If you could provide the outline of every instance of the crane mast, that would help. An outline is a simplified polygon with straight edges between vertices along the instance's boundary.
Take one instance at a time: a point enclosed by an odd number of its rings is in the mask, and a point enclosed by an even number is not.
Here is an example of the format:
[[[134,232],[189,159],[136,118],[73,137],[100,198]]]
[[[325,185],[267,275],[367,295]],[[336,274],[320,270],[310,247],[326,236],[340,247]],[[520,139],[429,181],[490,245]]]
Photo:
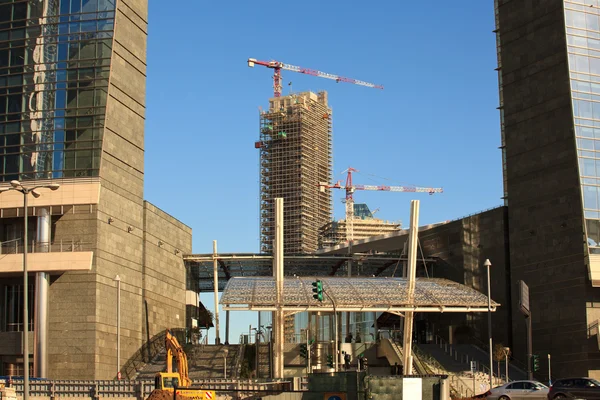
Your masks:
[[[365,185],[353,185],[352,174],[354,172],[358,172],[358,170],[351,167],[344,171],[347,175],[345,185],[341,185],[341,180],[333,184],[329,184],[325,182],[320,182],[319,184],[321,192],[326,190],[324,189],[342,189],[346,191],[345,202],[346,228],[346,236],[348,241],[352,244],[353,238],[354,202],[353,195],[356,190],[383,191],[390,192],[402,192],[423,193],[427,193],[431,195],[435,193],[443,193],[443,188],[408,186]]]
[[[274,70],[273,81],[274,97],[280,97],[282,92],[282,81],[281,70],[291,71],[319,77],[334,80],[337,82],[345,82],[358,85],[372,88],[383,89],[383,86],[363,81],[323,72],[316,70],[296,66],[277,61],[261,61],[250,57],[247,62],[249,67],[253,67],[256,65],[260,65]]]

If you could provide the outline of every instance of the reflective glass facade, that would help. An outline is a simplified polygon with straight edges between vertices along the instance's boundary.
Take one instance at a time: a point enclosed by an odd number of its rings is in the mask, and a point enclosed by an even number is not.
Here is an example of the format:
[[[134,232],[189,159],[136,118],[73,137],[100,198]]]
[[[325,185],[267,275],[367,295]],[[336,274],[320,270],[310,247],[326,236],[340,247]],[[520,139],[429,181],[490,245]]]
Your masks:
[[[90,176],[98,176],[106,105],[114,23],[115,0],[42,0],[36,1],[0,0],[0,181]]]
[[[564,4],[569,60],[569,67],[576,140],[582,189],[582,193],[588,246],[591,253],[600,253],[600,18],[598,6],[598,0],[583,0],[575,1],[565,0]]]

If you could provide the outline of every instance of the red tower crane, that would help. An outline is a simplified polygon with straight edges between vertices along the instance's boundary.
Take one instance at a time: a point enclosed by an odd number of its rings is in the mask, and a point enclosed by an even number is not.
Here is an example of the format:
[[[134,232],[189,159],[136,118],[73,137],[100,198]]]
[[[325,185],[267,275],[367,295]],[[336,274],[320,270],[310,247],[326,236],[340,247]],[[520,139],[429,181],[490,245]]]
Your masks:
[[[352,241],[353,239],[353,232],[354,206],[353,193],[357,190],[384,191],[391,192],[402,192],[427,193],[431,195],[435,193],[443,193],[443,188],[408,186],[396,186],[374,185],[354,185],[352,179],[352,172],[358,172],[358,170],[351,167],[343,172],[347,172],[347,176],[345,185],[341,185],[341,181],[339,181],[334,184],[329,184],[325,182],[320,182],[319,186],[321,191],[325,191],[325,189],[344,189],[346,192],[345,203],[347,238],[347,240]]]
[[[247,62],[249,67],[254,67],[254,65],[259,65],[274,69],[273,81],[274,97],[280,97],[282,92],[281,75],[281,70],[286,70],[311,75],[328,79],[334,80],[337,82],[345,82],[368,87],[380,89],[383,89],[383,86],[370,83],[327,73],[297,66],[292,65],[277,61],[261,61],[251,58],[249,58]]]

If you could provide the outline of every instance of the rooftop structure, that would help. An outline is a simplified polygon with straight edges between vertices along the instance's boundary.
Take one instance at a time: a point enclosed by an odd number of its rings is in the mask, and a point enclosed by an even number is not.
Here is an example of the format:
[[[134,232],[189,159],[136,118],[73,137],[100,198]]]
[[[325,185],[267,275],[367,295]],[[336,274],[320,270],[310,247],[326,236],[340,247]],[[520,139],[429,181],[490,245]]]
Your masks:
[[[319,249],[344,243],[349,240],[348,233],[349,229],[353,230],[352,240],[360,240],[401,230],[401,223],[386,221],[374,217],[367,205],[362,204],[354,204],[354,217],[351,225],[347,224],[347,219],[336,221],[331,221],[320,228],[319,233]]]

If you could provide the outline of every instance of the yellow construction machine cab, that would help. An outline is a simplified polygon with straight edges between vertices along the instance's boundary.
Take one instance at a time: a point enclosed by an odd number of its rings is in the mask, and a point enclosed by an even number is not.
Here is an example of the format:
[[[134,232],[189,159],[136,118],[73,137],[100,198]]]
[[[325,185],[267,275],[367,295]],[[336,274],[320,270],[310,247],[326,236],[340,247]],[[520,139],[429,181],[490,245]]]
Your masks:
[[[168,390],[173,391],[175,387],[179,387],[181,386],[179,373],[169,372],[160,372],[155,375],[155,389]]]

